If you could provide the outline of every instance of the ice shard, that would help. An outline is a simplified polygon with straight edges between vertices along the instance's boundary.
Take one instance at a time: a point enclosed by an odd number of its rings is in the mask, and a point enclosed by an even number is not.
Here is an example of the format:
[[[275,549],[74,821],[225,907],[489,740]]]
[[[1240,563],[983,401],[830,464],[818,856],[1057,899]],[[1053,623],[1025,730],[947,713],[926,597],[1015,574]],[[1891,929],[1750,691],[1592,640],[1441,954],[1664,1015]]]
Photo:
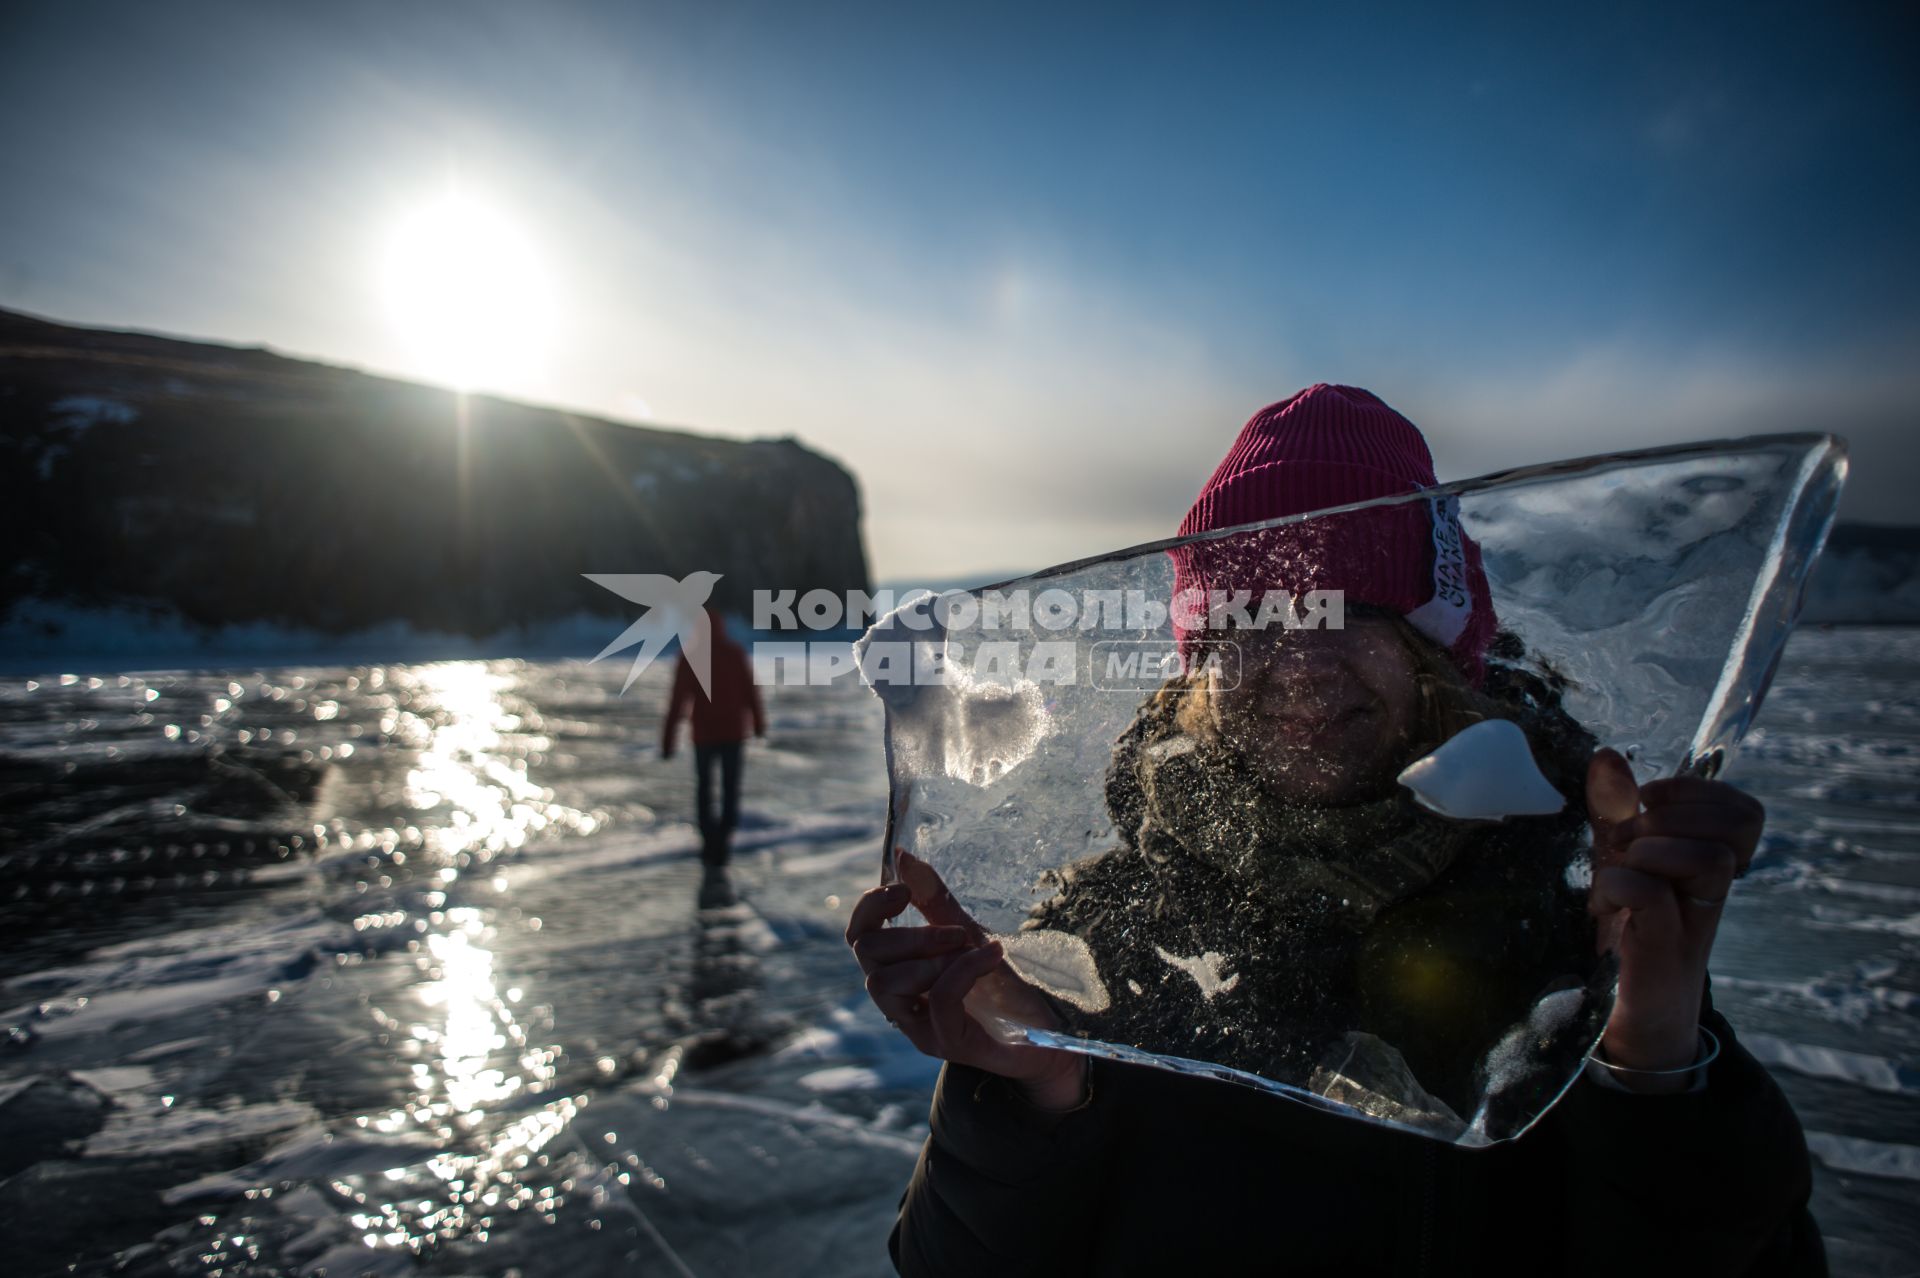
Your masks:
[[[891,802],[882,877],[898,878],[896,849],[920,858],[948,922],[960,911],[1008,954],[999,997],[975,1009],[997,1033],[1151,1066],[1233,1079],[1352,1117],[1464,1145],[1496,1144],[1525,1132],[1575,1081],[1611,1010],[1616,976],[1584,908],[1592,851],[1583,778],[1595,749],[1620,749],[1641,777],[1716,773],[1757,713],[1836,506],[1846,464],[1839,440],[1811,434],[1712,442],[1530,467],[1406,495],[1121,551],[988,588],[922,599],[881,622],[861,643],[861,666],[887,708]],[[1405,615],[1368,602],[1369,563],[1405,568],[1409,554],[1434,581],[1432,602]],[[1457,644],[1466,611],[1491,606],[1498,634],[1478,648]]]

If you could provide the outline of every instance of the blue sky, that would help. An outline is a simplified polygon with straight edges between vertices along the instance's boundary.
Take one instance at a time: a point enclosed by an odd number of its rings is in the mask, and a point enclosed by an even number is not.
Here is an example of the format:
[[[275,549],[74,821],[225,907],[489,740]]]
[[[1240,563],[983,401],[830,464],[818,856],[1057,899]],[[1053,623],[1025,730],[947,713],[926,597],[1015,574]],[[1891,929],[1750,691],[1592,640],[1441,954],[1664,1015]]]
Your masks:
[[[1314,380],[1366,384],[1427,428],[1443,476],[1680,439],[1792,429],[1836,429],[1855,441],[1849,517],[1910,522],[1920,473],[1920,124],[1913,21],[1892,7],[1263,7],[1258,9],[829,7],[418,4],[8,6],[0,30],[0,304],[62,319],[251,343],[413,377],[439,373],[392,306],[394,227],[451,190],[512,228],[540,293],[493,336],[539,358],[488,361],[476,387],[620,417],[735,435],[795,434],[852,466],[865,487],[870,550],[882,576],[1025,569],[1167,534],[1248,413]]]

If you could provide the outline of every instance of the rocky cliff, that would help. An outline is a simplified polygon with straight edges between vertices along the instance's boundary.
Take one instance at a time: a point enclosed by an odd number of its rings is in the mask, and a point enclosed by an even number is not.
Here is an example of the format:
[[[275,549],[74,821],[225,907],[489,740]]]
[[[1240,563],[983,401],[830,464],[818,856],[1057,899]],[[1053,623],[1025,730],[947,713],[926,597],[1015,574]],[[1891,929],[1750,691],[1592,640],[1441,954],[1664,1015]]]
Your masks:
[[[739,442],[629,425],[408,383],[246,349],[71,327],[0,310],[0,531],[10,552],[0,580],[1,649],[36,646],[30,614],[77,609],[156,618],[203,632],[256,623],[333,636],[393,625],[465,636],[495,635],[583,614],[631,618],[636,608],[582,579],[582,573],[723,573],[714,600],[743,613],[755,588],[863,588],[868,584],[855,481],[842,467],[788,439]]]

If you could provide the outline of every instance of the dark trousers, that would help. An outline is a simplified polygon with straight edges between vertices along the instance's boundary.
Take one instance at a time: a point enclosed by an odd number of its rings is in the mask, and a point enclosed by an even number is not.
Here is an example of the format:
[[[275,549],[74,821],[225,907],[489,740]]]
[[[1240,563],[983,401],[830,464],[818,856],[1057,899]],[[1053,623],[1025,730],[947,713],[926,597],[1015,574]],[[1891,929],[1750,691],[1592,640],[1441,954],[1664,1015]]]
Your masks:
[[[710,866],[726,865],[729,856],[731,837],[738,823],[739,800],[742,756],[742,742],[694,746],[694,759],[696,774],[696,813],[702,840],[702,861]],[[719,773],[720,791],[717,812],[714,805],[713,780],[716,767]]]

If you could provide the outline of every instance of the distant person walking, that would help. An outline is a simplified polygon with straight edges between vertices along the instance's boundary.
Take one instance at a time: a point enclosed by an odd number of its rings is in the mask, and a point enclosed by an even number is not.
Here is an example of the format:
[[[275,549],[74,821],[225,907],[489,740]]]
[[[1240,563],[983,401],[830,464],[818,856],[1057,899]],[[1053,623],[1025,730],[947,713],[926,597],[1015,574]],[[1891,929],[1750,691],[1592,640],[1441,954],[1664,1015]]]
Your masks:
[[[724,621],[714,608],[706,608],[711,638],[710,689],[703,692],[683,650],[678,660],[663,729],[662,759],[673,757],[680,721],[691,719],[696,781],[696,815],[702,838],[702,862],[710,871],[728,864],[732,835],[738,823],[743,744],[750,730],[757,739],[766,737],[764,708],[746,650],[727,635]],[[720,782],[717,811],[713,784],[716,768]]]

